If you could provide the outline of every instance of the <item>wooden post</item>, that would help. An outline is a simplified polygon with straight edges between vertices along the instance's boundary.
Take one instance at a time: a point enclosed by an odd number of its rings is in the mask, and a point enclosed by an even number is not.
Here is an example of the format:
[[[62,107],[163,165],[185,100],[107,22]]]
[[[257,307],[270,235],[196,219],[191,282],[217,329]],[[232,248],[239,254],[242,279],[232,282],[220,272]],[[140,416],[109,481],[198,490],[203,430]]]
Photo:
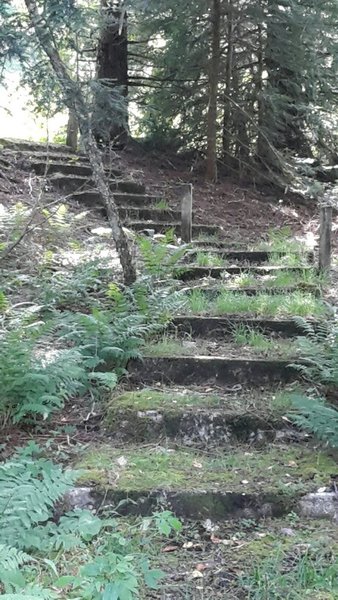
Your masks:
[[[326,206],[321,206],[320,211],[320,229],[319,252],[319,269],[322,271],[326,271],[330,269],[331,263],[331,243],[332,221],[332,206]]]
[[[181,238],[183,242],[188,243],[192,242],[192,204],[193,188],[192,184],[187,184],[183,186],[182,200],[181,203]]]

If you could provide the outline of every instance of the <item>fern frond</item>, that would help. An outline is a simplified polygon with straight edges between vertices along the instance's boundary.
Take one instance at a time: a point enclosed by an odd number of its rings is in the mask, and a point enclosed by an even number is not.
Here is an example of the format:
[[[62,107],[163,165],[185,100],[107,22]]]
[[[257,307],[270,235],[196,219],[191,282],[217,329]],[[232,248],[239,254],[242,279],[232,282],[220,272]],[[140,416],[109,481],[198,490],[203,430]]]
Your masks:
[[[290,419],[297,425],[303,429],[312,433],[319,439],[326,442],[333,448],[338,448],[338,411],[326,404],[324,399],[316,399],[297,394],[292,396],[291,400],[294,408],[297,410],[298,414],[291,414]]]
[[[25,564],[29,563],[31,560],[30,556],[24,552],[19,550],[12,546],[0,544],[0,580],[2,579],[1,575],[6,572],[16,571],[20,567]]]

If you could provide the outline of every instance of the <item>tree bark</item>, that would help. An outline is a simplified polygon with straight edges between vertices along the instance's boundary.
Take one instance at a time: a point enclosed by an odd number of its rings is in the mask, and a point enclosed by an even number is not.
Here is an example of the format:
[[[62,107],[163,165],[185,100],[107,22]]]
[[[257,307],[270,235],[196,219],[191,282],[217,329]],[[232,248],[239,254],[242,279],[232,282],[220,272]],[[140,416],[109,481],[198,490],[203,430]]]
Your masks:
[[[103,23],[98,47],[96,67],[96,74],[100,87],[97,93],[97,104],[95,117],[97,122],[96,138],[101,141],[115,145],[122,146],[127,142],[128,134],[128,110],[127,106],[128,90],[128,50],[127,27],[127,13],[119,9],[112,8],[108,0],[101,0],[101,15]],[[115,101],[114,114],[110,105],[110,114],[108,120],[104,105],[108,104],[106,93],[110,97],[111,105],[114,101],[114,92],[118,94],[120,101]]]
[[[125,284],[129,285],[136,280],[136,268],[129,249],[128,242],[123,230],[115,203],[111,195],[101,157],[91,130],[89,115],[80,86],[71,78],[64,63],[61,59],[57,49],[52,42],[52,37],[47,24],[43,16],[39,14],[37,7],[36,0],[24,0],[26,5],[31,25],[42,48],[48,57],[62,89],[65,103],[69,110],[74,112],[78,121],[84,147],[89,159],[93,174],[93,178],[106,208],[109,222],[123,271]]]
[[[224,102],[223,129],[223,138],[222,142],[223,152],[223,157],[225,162],[229,161],[230,155],[231,134],[230,131],[230,123],[232,111],[230,98],[232,89],[232,77],[233,65],[234,45],[233,32],[234,28],[233,7],[233,0],[227,0],[227,43],[225,83]]]
[[[77,151],[78,143],[78,122],[76,116],[76,115],[73,110],[69,110],[69,112],[67,128],[66,145],[71,147],[71,148],[75,153]]]
[[[207,122],[207,152],[206,177],[210,182],[217,182],[217,101],[219,77],[220,57],[221,18],[221,0],[212,0],[211,20],[212,24],[211,61],[210,59],[209,82],[209,100]]]

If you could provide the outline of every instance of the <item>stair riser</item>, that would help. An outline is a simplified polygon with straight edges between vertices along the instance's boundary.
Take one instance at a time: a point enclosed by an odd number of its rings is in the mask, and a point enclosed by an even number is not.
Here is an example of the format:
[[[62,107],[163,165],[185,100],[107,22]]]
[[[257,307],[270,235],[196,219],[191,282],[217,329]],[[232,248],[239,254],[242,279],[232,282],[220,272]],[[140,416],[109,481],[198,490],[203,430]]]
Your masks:
[[[95,183],[91,178],[72,176],[68,176],[55,177],[51,178],[50,183],[56,188],[61,190],[65,193],[71,193],[78,192],[77,196],[77,201],[81,202],[81,198],[82,192],[80,191],[89,187],[89,190],[83,192],[85,201],[92,203],[100,203],[100,197],[99,193],[90,191],[90,188],[95,187]],[[115,191],[124,193],[141,195],[145,193],[145,186],[136,182],[128,181],[111,181],[110,186],[111,191],[115,192]]]
[[[182,281],[188,281],[200,278],[207,277],[216,278],[214,279],[220,278],[226,273],[234,275],[238,274],[239,275],[244,272],[253,275],[276,275],[281,272],[281,273],[287,271],[296,275],[302,273],[309,268],[307,267],[282,267],[273,269],[268,267],[243,266],[207,267],[191,267],[179,269],[175,276],[178,279]]]
[[[260,447],[278,439],[283,429],[283,423],[273,422],[269,423],[249,415],[239,415],[232,417],[221,410],[195,410],[176,412],[158,410],[136,411],[120,409],[109,413],[109,423],[105,423],[105,429],[119,441],[135,443],[155,442],[162,438],[176,439],[181,444],[203,448],[214,446],[230,447],[238,443],[250,443],[250,447],[258,443]]]
[[[168,385],[172,383],[180,385],[200,385],[215,382],[219,385],[234,385],[261,386],[279,383],[289,383],[301,378],[299,372],[289,366],[290,361],[274,360],[246,360],[211,357],[187,357],[183,356],[173,358],[169,357],[153,358],[146,357],[141,361],[132,361],[129,365],[129,375],[132,382],[136,384],[142,383],[148,385],[159,383]]]
[[[304,333],[303,329],[297,325],[295,321],[291,320],[281,320],[281,321],[265,319],[252,319],[228,316],[228,318],[202,317],[179,317],[175,318],[169,327],[168,330],[180,333],[186,333],[196,337],[200,336],[208,339],[224,339],[224,335],[232,335],[235,329],[239,325],[247,327],[261,332],[267,334],[275,333],[283,337],[293,337]]]
[[[85,164],[73,164],[67,163],[39,162],[37,163],[31,163],[31,168],[36,174],[41,176],[54,174],[55,173],[60,173],[64,175],[87,176],[92,176],[92,170],[90,166]],[[121,176],[121,171],[109,170],[110,175]]]
[[[154,491],[112,490],[101,490],[97,488],[79,488],[81,495],[87,499],[87,505],[102,509],[108,514],[110,509],[114,515],[117,507],[120,516],[133,515],[148,516],[163,507],[170,510],[178,517],[198,520],[208,518],[213,520],[248,519],[256,519],[281,516],[297,509],[297,500],[291,496],[276,493],[266,494],[253,494],[210,491],[184,491],[174,492],[163,490]]]
[[[168,222],[164,223],[158,223],[151,221],[149,222],[135,222],[130,225],[130,228],[136,231],[141,231],[145,229],[153,230],[157,233],[165,234],[169,229],[174,229],[176,235],[181,236],[181,227],[180,223],[172,223]],[[199,224],[194,224],[192,227],[193,236],[197,236],[201,233],[210,233],[210,234],[218,232],[219,228],[216,226],[205,225]]]
[[[206,247],[206,248],[201,247],[200,249],[191,251],[188,256],[189,262],[194,262],[195,257],[198,252],[205,252],[208,254],[213,255],[225,260],[250,263],[259,265],[268,262],[268,261],[273,262],[273,260],[285,256],[298,256],[294,253],[276,252],[248,251],[229,251]],[[314,262],[314,252],[310,252],[305,255],[306,260],[310,263]]]
[[[169,212],[158,211],[146,208],[133,208],[119,207],[119,214],[121,219],[129,221],[130,220],[143,220],[147,221],[152,220],[159,222],[166,222],[170,221],[177,222],[178,219],[180,219],[180,212],[174,211]]]
[[[220,291],[220,288],[206,287],[200,287],[204,294],[209,300],[213,300],[223,291],[232,292],[238,294],[244,294],[248,296],[254,296],[262,293],[272,295],[280,294],[285,295],[291,294],[297,291],[305,291],[311,294],[316,297],[320,297],[321,293],[319,289],[312,286],[306,286],[305,290],[302,285],[285,288],[281,287],[272,288],[274,287],[263,287],[238,288],[225,285]],[[197,289],[195,285],[194,287],[189,289]]]

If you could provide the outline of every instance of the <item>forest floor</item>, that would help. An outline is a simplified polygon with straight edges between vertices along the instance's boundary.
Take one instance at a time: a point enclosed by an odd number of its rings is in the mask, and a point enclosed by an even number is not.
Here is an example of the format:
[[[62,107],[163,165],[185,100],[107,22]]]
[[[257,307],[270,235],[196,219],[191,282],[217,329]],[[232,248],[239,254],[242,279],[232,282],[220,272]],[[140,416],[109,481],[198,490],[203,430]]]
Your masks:
[[[336,456],[314,440],[289,426],[290,394],[303,389],[302,383],[289,377],[286,363],[294,357],[295,331],[286,337],[267,330],[248,335],[245,318],[258,318],[282,322],[298,314],[309,317],[326,315],[327,305],[311,291],[312,287],[333,304],[337,298],[336,278],[338,221],[335,217],[333,269],[330,283],[316,278],[297,282],[300,290],[292,294],[246,296],[236,308],[241,328],[213,333],[207,326],[201,335],[178,328],[148,341],[143,364],[122,381],[107,402],[100,403],[90,395],[68,401],[64,409],[54,414],[46,425],[3,428],[2,459],[10,457],[14,449],[30,442],[38,443],[55,461],[82,469],[80,484],[98,489],[100,508],[110,493],[115,500],[129,498],[131,504],[147,511],[147,501],[165,509],[168,505],[182,516],[183,531],[166,539],[157,535],[146,548],[153,565],[165,570],[165,579],[157,591],[146,590],[144,598],[163,600],[207,600],[211,599],[250,600],[334,600],[338,598],[337,524],[301,518],[296,509],[299,496],[320,489],[335,490],[338,474]],[[10,179],[2,178],[1,202],[7,210],[19,203],[32,208],[40,189],[50,210],[62,200],[68,206],[42,220],[39,213],[31,231],[6,259],[4,287],[10,306],[8,318],[19,319],[23,301],[51,310],[89,313],[94,302],[105,311],[107,307],[107,285],[121,281],[121,270],[107,232],[107,224],[100,211],[69,202],[49,187],[41,189],[41,178],[28,176],[19,166],[10,172]],[[196,222],[222,226],[222,241],[230,248],[255,248],[282,229],[306,249],[314,249],[318,240],[318,208],[262,194],[258,190],[231,182],[209,185],[188,166],[133,150],[116,156],[113,164],[175,207],[177,182],[194,183],[194,211]],[[174,317],[230,318],[235,298],[228,294],[227,287],[243,283],[232,276],[216,282],[210,277],[176,284],[190,298]],[[93,276],[86,268],[93,259],[103,263],[103,270]],[[261,289],[261,280],[253,273],[249,282]],[[273,275],[262,282],[274,287]],[[131,521],[121,518],[120,531]],[[202,294],[210,288],[213,298]],[[253,359],[253,370],[245,361]],[[200,287],[196,295],[190,288]],[[264,372],[258,370],[264,360]]]

